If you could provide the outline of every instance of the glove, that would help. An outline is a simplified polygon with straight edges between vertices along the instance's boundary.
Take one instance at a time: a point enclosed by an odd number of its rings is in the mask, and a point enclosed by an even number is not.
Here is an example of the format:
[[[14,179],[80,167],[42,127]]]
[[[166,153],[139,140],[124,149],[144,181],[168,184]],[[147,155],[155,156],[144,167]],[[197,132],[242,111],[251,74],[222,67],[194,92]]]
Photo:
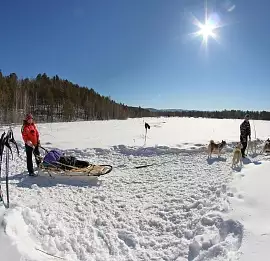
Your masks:
[[[27,142],[26,140],[26,144],[30,147],[34,147],[32,142],[28,140]]]

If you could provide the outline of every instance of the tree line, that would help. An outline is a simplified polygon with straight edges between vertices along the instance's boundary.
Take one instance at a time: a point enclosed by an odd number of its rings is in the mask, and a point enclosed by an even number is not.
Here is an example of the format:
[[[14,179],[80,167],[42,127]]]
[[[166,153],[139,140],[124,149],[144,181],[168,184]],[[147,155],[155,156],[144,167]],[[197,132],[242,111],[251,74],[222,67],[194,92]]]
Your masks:
[[[45,73],[39,74],[34,78],[19,79],[15,73],[5,76],[0,71],[0,123],[16,123],[21,122],[26,113],[31,112],[37,121],[42,122],[64,121],[85,120],[96,120],[123,119],[139,117],[150,117],[156,114],[140,107],[132,107],[121,103],[117,103],[109,97],[100,95],[91,88],[82,87],[67,80],[61,79],[58,76],[48,77]]]
[[[178,110],[180,111],[156,110],[130,106],[121,103],[117,103],[109,97],[101,95],[91,88],[82,87],[65,79],[60,79],[57,75],[49,78],[45,73],[39,74],[34,78],[29,78],[19,79],[15,73],[4,76],[0,70],[0,123],[20,123],[24,117],[26,113],[31,112],[37,121],[44,122],[86,120],[98,120],[121,119],[144,117],[156,117],[163,116],[186,117],[225,118],[242,119],[246,113],[250,114],[251,119],[270,120],[270,112],[264,111],[248,111],[234,110],[212,111]]]
[[[233,110],[212,111],[187,110],[173,111],[169,111],[165,110],[167,111],[159,111],[159,115],[161,116],[176,117],[191,117],[200,118],[198,117],[206,118],[227,119],[243,119],[246,114],[250,114],[250,119],[259,120],[270,120],[270,112],[268,111],[253,111]]]

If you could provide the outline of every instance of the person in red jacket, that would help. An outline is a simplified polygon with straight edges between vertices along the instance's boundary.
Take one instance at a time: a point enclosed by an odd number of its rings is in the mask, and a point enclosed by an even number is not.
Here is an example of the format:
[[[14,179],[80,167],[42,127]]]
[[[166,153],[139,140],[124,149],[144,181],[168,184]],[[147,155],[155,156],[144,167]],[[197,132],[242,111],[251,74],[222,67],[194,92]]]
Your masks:
[[[37,156],[41,155],[40,154],[39,150],[40,142],[39,137],[39,133],[35,125],[32,114],[28,113],[30,114],[27,114],[23,122],[23,125],[21,130],[22,134],[22,137],[25,143],[26,154],[27,160],[27,168],[30,176],[36,176],[36,174],[34,173],[32,157],[33,153]],[[35,156],[37,166],[41,163],[39,158]]]

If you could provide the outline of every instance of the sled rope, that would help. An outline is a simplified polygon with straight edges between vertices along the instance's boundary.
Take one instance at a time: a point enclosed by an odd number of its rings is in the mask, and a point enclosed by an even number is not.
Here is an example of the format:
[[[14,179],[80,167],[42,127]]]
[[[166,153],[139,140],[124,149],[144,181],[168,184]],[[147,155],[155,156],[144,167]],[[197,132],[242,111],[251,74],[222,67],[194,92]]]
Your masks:
[[[155,163],[155,162],[153,163],[141,165],[136,166],[128,168],[121,167],[121,165],[116,167],[113,168],[124,169],[128,170],[131,169],[139,169],[153,166],[158,165],[156,166],[161,165],[168,163],[174,162],[174,160],[167,160],[169,161],[165,161],[160,163]]]
[[[65,260],[67,259],[54,255],[49,253],[36,247],[35,249],[45,254],[59,259]]]
[[[132,168],[138,169],[143,168],[144,168],[157,165],[158,166],[159,165],[163,165],[164,164],[173,162],[175,160],[167,160],[169,161],[165,161],[161,163],[154,163],[142,165],[136,166]]]

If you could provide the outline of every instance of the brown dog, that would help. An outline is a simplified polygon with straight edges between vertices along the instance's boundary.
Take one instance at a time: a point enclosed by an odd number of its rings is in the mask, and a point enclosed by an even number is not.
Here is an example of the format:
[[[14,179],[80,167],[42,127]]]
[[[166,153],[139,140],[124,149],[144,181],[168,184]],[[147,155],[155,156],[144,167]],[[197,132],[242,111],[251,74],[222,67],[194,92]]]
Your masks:
[[[242,155],[241,151],[242,147],[243,147],[241,143],[238,143],[234,149],[233,154],[232,165],[232,169],[234,166],[235,168],[237,164],[240,164],[240,168],[242,165]]]
[[[220,143],[216,143],[212,140],[210,140],[210,142],[208,146],[208,157],[209,159],[212,155],[212,153],[217,153],[219,158],[220,154],[220,153],[222,149],[226,146],[226,141],[221,140],[223,141]]]

